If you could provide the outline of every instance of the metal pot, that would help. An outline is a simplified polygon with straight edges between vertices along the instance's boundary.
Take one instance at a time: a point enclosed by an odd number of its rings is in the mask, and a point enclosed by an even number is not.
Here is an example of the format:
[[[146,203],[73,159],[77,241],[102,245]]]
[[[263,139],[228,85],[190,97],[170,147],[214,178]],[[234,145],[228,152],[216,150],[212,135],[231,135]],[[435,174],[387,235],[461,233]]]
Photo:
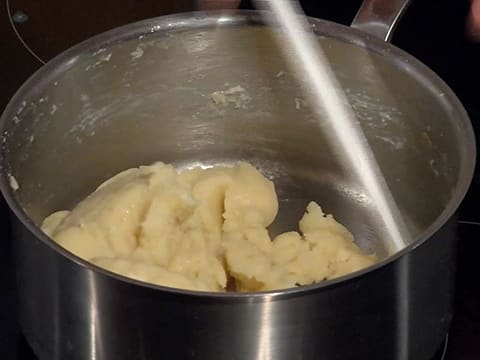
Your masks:
[[[471,181],[475,157],[475,141],[469,119],[455,95],[433,72],[409,55],[370,34],[387,38],[406,1],[368,1],[361,9],[352,28],[312,18],[311,23],[351,103],[413,237],[406,248],[389,256],[377,234],[374,206],[348,170],[342,168],[326,144],[322,130],[302,96],[301,81],[290,74],[268,26],[264,26],[259,12],[195,13],[156,18],[124,26],[87,40],[53,59],[28,80],[10,102],[1,119],[1,189],[14,214],[14,248],[21,328],[36,354],[43,359],[380,359],[429,359],[445,337],[452,315],[455,260],[455,212]],[[292,228],[308,200],[316,200],[353,231],[361,248],[375,251],[382,259],[377,265],[346,277],[306,287],[262,293],[197,293],[144,284],[95,267],[61,248],[39,230],[38,223],[51,212],[72,206],[103,180],[125,168],[160,160],[184,167],[197,164],[230,163],[241,159],[250,161],[275,181],[281,202],[279,219],[272,232]],[[210,93],[241,85],[244,96],[225,104],[212,103]]]

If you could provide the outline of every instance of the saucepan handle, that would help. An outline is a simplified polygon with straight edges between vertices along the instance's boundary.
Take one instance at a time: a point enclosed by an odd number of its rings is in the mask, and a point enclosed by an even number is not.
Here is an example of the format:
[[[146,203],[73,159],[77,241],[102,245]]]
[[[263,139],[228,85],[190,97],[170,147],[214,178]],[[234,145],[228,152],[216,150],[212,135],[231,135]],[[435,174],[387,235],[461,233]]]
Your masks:
[[[358,29],[383,40],[388,43],[392,36],[398,22],[402,15],[405,11],[411,0],[364,0],[351,25],[354,28]]]

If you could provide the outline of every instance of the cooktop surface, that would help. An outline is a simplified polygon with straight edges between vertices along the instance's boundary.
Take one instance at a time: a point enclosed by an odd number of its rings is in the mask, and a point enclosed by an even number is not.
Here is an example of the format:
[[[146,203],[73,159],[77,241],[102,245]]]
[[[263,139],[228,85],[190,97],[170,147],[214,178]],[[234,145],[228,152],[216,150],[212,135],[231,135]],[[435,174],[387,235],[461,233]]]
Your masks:
[[[0,86],[0,109],[2,110],[16,89],[41,65],[68,47],[95,34],[129,22],[175,12],[192,10],[195,0],[165,1],[144,0],[140,2],[132,0],[118,0],[67,2],[56,0],[27,1],[23,0],[0,0],[0,67],[2,71]],[[448,1],[444,0],[415,0],[401,21],[392,42],[399,47],[415,56],[439,74],[456,93],[468,111],[477,134],[480,134],[480,101],[477,88],[480,84],[480,45],[469,40],[465,33],[465,21],[469,5],[469,0]],[[480,214],[476,206],[480,201],[480,176],[476,173],[470,190],[460,209],[458,240],[459,245],[455,316],[446,343],[440,347],[434,359],[465,360],[480,360],[480,288],[476,284],[478,280],[477,258],[480,251]],[[6,204],[0,201],[0,279],[2,286],[0,293],[0,354],[2,359],[36,359],[18,327],[15,305],[15,291],[12,275],[12,265],[9,253],[11,248]],[[361,4],[361,0],[348,0],[340,2],[333,0],[306,0],[301,2],[308,15],[348,24]],[[252,4],[243,0],[240,7],[249,8]]]

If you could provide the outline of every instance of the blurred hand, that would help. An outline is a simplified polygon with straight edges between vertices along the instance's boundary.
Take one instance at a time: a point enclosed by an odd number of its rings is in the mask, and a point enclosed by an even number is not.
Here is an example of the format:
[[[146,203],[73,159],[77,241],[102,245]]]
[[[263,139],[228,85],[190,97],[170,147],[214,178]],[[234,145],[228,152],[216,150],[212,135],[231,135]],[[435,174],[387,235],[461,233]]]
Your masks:
[[[241,0],[197,0],[199,10],[204,10],[225,9],[235,9],[239,7]]]
[[[473,39],[477,41],[480,41],[480,0],[472,0],[471,5],[470,12],[468,17],[467,28],[469,34],[472,38]]]

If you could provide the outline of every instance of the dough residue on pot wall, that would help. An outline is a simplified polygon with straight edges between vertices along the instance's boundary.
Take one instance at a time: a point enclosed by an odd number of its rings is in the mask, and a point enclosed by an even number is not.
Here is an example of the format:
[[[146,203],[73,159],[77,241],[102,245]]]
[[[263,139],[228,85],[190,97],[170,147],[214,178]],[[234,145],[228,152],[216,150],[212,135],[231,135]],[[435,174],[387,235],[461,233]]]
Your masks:
[[[271,240],[267,228],[277,216],[278,202],[273,183],[260,174],[254,167],[246,163],[240,163],[234,167],[197,168],[178,172],[173,166],[160,163],[127,170],[106,181],[93,193],[70,211],[59,211],[46,218],[42,225],[43,231],[68,250],[80,257],[108,270],[146,282],[177,288],[207,291],[224,291],[233,282],[237,291],[255,291],[287,288],[333,278],[361,269],[374,263],[376,256],[363,254],[353,241],[351,233],[330,215],[325,215],[316,203],[311,202],[299,224],[299,231],[286,232]]]

